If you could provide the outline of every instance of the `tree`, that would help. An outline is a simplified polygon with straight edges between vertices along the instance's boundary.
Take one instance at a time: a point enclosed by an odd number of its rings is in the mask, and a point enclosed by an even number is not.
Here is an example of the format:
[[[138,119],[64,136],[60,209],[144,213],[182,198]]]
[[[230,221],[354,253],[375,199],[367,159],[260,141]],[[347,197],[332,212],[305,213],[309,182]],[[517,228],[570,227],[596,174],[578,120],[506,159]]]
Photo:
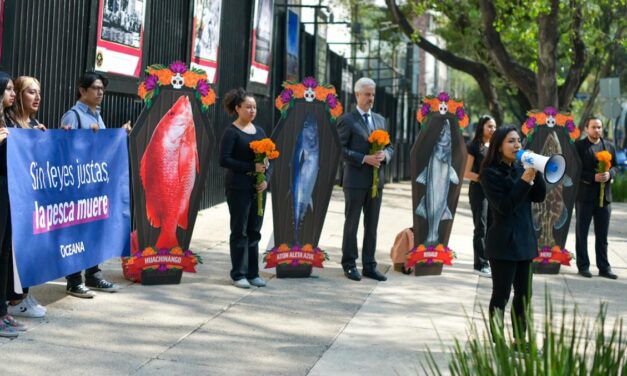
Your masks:
[[[499,123],[503,118],[503,109],[498,91],[508,90],[524,113],[531,108],[556,107],[561,110],[569,110],[573,99],[585,78],[593,72],[598,74],[614,60],[614,55],[625,48],[623,37],[627,19],[627,6],[625,0],[535,0],[523,1],[501,0],[409,0],[401,7],[393,0],[386,0],[390,16],[418,46],[452,68],[462,71],[472,76],[479,86],[487,102],[489,110]],[[426,11],[432,11],[443,16],[436,32],[447,41],[446,49],[433,45],[416,30],[410,21]]]

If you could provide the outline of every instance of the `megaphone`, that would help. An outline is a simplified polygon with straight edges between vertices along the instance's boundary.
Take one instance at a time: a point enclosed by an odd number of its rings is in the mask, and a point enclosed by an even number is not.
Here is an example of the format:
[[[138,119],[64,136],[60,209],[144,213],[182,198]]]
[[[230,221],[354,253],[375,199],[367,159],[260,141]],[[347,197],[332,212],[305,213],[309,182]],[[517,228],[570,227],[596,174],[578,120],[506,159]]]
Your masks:
[[[521,150],[517,152],[516,157],[522,163],[525,168],[533,168],[542,173],[546,182],[550,184],[556,184],[562,179],[565,173],[566,161],[562,154],[556,154],[547,157],[533,152],[529,150]]]

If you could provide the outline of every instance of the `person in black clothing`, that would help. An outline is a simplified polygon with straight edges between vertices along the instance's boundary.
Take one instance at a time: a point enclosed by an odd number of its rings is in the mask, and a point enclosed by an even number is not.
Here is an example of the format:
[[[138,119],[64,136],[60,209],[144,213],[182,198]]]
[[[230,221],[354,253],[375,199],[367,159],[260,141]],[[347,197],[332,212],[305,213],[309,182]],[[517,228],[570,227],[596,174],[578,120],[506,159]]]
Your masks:
[[[575,147],[581,160],[581,172],[576,203],[576,247],[577,265],[579,274],[587,278],[591,278],[590,263],[588,255],[587,238],[591,221],[594,219],[596,261],[600,276],[616,280],[617,275],[612,272],[608,259],[608,254],[607,250],[608,244],[607,238],[611,211],[612,194],[611,187],[611,179],[615,177],[619,170],[613,165],[607,173],[596,173],[597,164],[596,153],[606,149],[612,156],[612,162],[615,166],[616,156],[614,145],[602,138],[602,121],[596,117],[588,118],[585,126],[587,137],[575,142]],[[600,205],[600,185],[603,181],[605,183],[604,202],[603,208]]]
[[[490,145],[489,141],[496,128],[496,123],[492,116],[484,115],[479,120],[475,130],[473,139],[467,145],[468,157],[464,177],[470,180],[469,193],[469,200],[473,218],[474,227],[473,240],[474,262],[474,270],[476,274],[486,277],[490,277],[491,273],[488,261],[485,256],[485,236],[487,228],[489,225],[489,217],[488,202],[482,189],[479,183],[479,173],[481,165]]]
[[[225,128],[220,144],[220,166],[227,169],[225,181],[225,187],[228,207],[231,216],[230,225],[231,232],[229,241],[232,266],[230,274],[234,285],[239,288],[262,287],[267,283],[259,276],[258,253],[258,244],[260,240],[263,217],[257,214],[257,205],[256,196],[257,192],[265,192],[267,185],[266,181],[256,186],[253,172],[266,173],[267,165],[254,162],[254,154],[249,145],[250,142],[267,138],[264,130],[252,123],[255,118],[257,109],[254,97],[240,88],[229,91],[224,98],[223,105],[229,115],[237,114],[236,120]]]
[[[516,154],[521,148],[521,140],[517,129],[513,125],[497,129],[491,137],[489,150],[483,162],[480,172],[480,181],[491,209],[492,221],[487,231],[485,251],[491,266],[493,286],[489,309],[492,324],[495,315],[499,316],[497,322],[502,325],[504,312],[513,284],[514,290],[512,320],[517,323],[520,330],[516,335],[523,337],[526,330],[525,307],[531,297],[531,274],[530,270],[532,259],[537,256],[537,240],[532,221],[531,203],[544,201],[546,193],[546,186],[541,174],[537,174],[533,168],[524,169],[516,160]]]

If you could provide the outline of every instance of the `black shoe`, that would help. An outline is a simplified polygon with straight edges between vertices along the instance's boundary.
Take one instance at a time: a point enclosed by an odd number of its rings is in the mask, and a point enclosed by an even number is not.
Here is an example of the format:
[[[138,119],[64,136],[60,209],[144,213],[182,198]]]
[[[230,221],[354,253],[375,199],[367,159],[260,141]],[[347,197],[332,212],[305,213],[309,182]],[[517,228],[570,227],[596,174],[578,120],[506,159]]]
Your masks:
[[[588,270],[581,270],[577,273],[580,275],[586,278],[592,278],[592,273]]]
[[[618,278],[618,276],[609,269],[608,270],[601,272],[599,272],[599,276],[610,279],[614,279],[614,280]]]
[[[349,279],[353,280],[354,281],[360,281],[362,278],[359,272],[356,267],[351,267],[344,271],[345,276]]]
[[[363,272],[363,276],[369,278],[374,279],[378,281],[386,281],[387,277],[376,269],[372,269],[368,270],[369,269],[365,269],[361,272]]]
[[[67,286],[66,289],[66,294],[81,298],[93,298],[94,294],[85,285],[81,283],[81,284],[73,286]]]
[[[97,278],[99,279],[87,280],[86,285],[89,289],[107,292],[116,292],[119,290],[119,286],[113,283],[106,281],[108,280]]]

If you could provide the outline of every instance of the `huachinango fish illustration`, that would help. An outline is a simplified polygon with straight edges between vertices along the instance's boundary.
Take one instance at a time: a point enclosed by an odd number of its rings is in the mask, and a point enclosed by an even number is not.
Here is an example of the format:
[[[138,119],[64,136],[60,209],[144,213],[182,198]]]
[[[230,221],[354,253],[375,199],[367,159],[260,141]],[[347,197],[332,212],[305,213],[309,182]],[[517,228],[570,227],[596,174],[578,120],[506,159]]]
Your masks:
[[[181,96],[160,120],[153,133],[140,162],[140,176],[145,191],[147,216],[152,227],[161,229],[156,245],[157,249],[166,248],[171,248],[179,245],[176,235],[177,226],[187,230],[188,223],[188,213],[190,196],[196,179],[196,174],[200,172],[194,123],[191,105],[187,96]]]
[[[535,230],[539,232],[539,247],[546,246],[552,247],[557,244],[554,235],[554,230],[560,230],[566,223],[569,216],[568,209],[563,200],[563,191],[564,187],[570,187],[574,184],[569,176],[565,175],[563,179],[556,184],[547,184],[547,193],[546,198],[542,203],[532,203],[533,221]],[[561,154],[562,150],[559,141],[555,132],[551,132],[547,138],[543,146],[540,154],[545,155]]]
[[[305,118],[303,127],[297,139],[292,162],[292,198],[294,214],[294,241],[299,245],[299,229],[306,213],[308,208],[313,209],[313,203],[312,194],[318,176],[319,168],[319,155],[320,149],[317,123],[315,117],[309,112]]]
[[[452,146],[450,124],[448,120],[445,121],[426,168],[420,173],[416,180],[418,184],[425,185],[425,193],[415,211],[416,215],[426,218],[429,226],[426,244],[437,244],[439,240],[439,225],[441,221],[454,219],[448,205],[448,195],[450,184],[459,184],[459,178],[451,163]]]

